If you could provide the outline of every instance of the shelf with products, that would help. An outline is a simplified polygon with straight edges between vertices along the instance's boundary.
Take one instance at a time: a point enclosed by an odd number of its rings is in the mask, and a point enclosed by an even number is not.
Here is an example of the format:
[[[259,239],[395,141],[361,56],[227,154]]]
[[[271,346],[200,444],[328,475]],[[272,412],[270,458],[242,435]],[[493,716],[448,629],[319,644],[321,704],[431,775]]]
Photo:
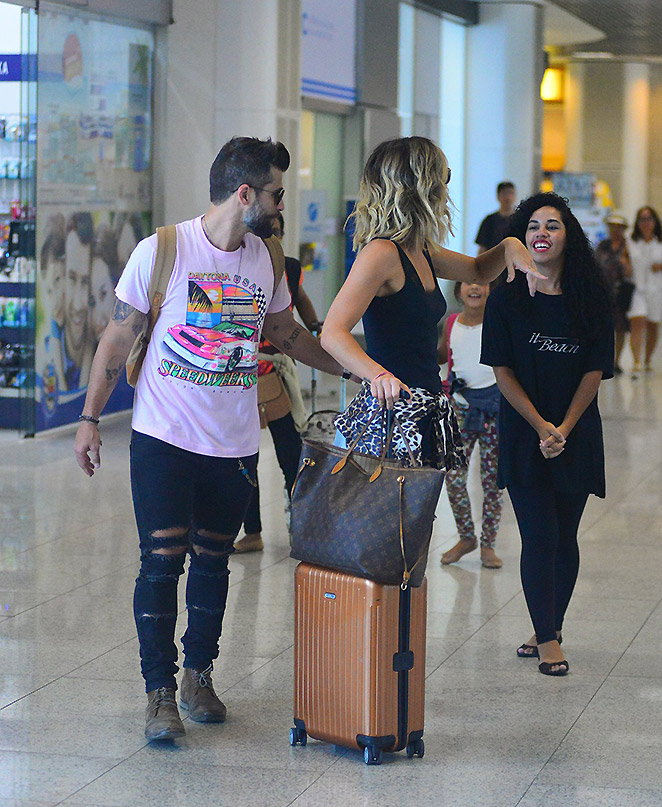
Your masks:
[[[34,360],[34,346],[22,342],[14,343],[0,339],[0,398],[19,399],[29,397],[34,387],[34,373],[32,367]],[[5,329],[0,328],[0,335],[6,338]]]
[[[7,112],[4,103],[0,109],[0,428],[18,428],[20,433],[30,434],[34,432],[35,356],[36,261],[35,256],[36,141],[37,128],[35,114],[21,114],[17,111]]]
[[[0,325],[0,342],[6,342],[12,344],[22,344],[31,341],[33,326],[30,324],[20,326],[12,326]]]
[[[2,275],[0,273],[0,297],[16,297],[26,299],[34,299],[35,295],[35,288],[36,284],[34,282],[12,281],[5,281],[1,279]]]
[[[36,115],[32,114],[28,116],[19,114],[15,112],[0,112],[0,143],[11,145],[29,142],[34,143],[36,139],[37,130]]]
[[[14,186],[13,183],[34,179],[36,172],[36,155],[35,151],[36,121],[31,121],[29,125],[25,119],[15,115],[0,115],[0,199],[6,196]]]

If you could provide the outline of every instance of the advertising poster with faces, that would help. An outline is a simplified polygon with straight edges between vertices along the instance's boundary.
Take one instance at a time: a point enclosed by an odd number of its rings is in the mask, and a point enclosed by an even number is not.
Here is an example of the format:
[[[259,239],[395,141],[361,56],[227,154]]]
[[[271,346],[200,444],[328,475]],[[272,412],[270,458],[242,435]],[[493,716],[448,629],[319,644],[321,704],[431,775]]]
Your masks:
[[[128,257],[138,241],[151,233],[151,98],[153,35],[150,31],[44,9],[39,18],[39,83],[37,149],[38,167],[36,369],[37,430],[75,421],[83,406],[92,361],[99,339],[112,313],[115,286]],[[106,413],[131,407],[132,390],[122,377],[105,409]]]

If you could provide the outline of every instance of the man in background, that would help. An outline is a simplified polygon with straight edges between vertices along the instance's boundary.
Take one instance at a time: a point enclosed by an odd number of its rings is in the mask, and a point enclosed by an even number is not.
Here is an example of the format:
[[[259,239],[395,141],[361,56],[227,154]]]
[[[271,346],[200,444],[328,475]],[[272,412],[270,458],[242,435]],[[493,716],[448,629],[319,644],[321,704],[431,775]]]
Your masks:
[[[481,223],[475,241],[479,245],[478,254],[485,252],[500,243],[508,234],[510,223],[510,218],[514,210],[516,198],[516,187],[511,181],[503,181],[498,184],[496,193],[499,204],[499,209],[485,217]]]

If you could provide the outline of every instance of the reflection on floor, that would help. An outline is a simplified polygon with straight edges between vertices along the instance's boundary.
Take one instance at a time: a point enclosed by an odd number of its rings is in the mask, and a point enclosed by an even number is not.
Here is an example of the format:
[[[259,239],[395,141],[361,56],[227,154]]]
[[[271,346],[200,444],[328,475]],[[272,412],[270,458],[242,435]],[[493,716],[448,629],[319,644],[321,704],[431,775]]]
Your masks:
[[[425,759],[409,761],[404,754],[388,755],[383,766],[366,768],[359,754],[312,741],[304,748],[290,748],[287,738],[292,716],[292,575],[282,511],[282,485],[269,439],[264,440],[261,461],[266,548],[262,554],[232,557],[231,593],[215,683],[230,711],[227,724],[205,726],[185,721],[188,736],[174,747],[148,747],[143,738],[144,704],[130,600],[138,559],[127,472],[128,415],[104,421],[103,468],[93,480],[86,479],[73,463],[71,431],[23,442],[4,435],[0,463],[0,807],[59,804],[158,807],[383,805],[412,804],[452,807],[558,807],[650,807],[662,805],[661,635],[662,627],[662,376],[632,380],[626,376],[605,384],[601,394],[608,456],[608,500],[591,500],[581,529],[582,569],[564,632],[564,648],[573,668],[566,680],[539,676],[534,662],[516,659],[515,649],[531,632],[518,576],[518,539],[511,510],[507,505],[497,547],[505,562],[502,571],[482,570],[476,552],[454,567],[440,568],[439,555],[457,539],[445,494],[440,503],[429,567],[429,630]]]

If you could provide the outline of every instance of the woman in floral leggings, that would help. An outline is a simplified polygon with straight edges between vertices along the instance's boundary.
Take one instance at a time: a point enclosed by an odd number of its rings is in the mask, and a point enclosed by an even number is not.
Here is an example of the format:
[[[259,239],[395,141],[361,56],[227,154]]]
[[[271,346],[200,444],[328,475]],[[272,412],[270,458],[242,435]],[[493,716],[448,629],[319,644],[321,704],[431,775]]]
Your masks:
[[[480,471],[483,494],[482,523],[480,542],[481,564],[488,568],[500,568],[503,563],[493,550],[502,509],[502,493],[497,484],[498,441],[497,422],[499,394],[492,368],[479,363],[481,345],[483,313],[490,289],[489,285],[456,283],[455,296],[464,304],[462,313],[448,317],[439,351],[439,363],[449,362],[448,393],[451,398],[459,424],[467,458],[469,459],[478,441],[480,455]],[[440,560],[443,565],[452,564],[478,547],[467,486],[468,466],[448,472],[446,479],[447,491],[460,538],[457,544],[447,551]]]

